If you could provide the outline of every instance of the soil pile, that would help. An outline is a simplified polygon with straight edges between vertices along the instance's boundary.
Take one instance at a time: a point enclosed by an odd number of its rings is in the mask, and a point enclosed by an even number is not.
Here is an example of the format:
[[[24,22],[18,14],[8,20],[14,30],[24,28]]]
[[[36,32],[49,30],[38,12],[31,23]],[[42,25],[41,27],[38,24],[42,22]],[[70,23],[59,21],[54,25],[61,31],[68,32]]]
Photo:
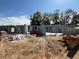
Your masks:
[[[67,48],[63,47],[63,44],[54,38],[52,37],[47,37],[43,39],[44,38],[32,37],[31,38],[23,40],[15,41],[11,42],[7,41],[5,42],[1,41],[0,44],[0,59],[67,59],[69,58],[65,55],[67,54],[66,49]]]

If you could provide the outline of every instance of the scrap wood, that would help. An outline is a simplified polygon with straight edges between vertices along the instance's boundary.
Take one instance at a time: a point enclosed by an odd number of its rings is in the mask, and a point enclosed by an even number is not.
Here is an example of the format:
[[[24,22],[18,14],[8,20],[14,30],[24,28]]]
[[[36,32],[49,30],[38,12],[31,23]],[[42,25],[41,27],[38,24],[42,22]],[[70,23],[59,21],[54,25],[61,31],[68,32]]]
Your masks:
[[[79,38],[74,36],[66,36],[62,38],[64,39],[64,40],[69,46],[69,48],[73,48],[79,44]]]

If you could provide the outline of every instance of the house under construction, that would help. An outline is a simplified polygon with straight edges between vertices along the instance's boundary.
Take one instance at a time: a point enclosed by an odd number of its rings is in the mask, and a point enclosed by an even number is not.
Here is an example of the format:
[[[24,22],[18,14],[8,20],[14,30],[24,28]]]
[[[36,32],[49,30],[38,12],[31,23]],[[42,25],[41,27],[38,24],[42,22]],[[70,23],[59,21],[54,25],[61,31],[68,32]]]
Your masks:
[[[54,33],[61,33],[69,35],[74,35],[79,34],[79,25],[78,24],[76,25],[72,24],[68,24],[64,25],[59,24],[55,25],[56,24],[52,25],[46,25],[34,26],[30,26],[30,33],[32,33],[44,35],[47,33],[45,32]]]

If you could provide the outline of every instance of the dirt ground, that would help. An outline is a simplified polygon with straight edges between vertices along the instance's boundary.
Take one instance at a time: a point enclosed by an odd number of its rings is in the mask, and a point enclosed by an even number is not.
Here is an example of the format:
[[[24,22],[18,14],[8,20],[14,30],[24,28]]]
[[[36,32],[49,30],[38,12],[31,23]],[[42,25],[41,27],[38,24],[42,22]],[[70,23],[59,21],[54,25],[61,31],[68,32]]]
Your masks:
[[[73,58],[74,59],[79,59],[79,51],[77,51],[77,52]]]
[[[37,37],[33,36],[28,38],[27,38],[23,40],[16,41],[12,41],[10,42],[3,39],[1,40],[0,45],[0,59],[79,59],[79,53],[78,48],[79,50],[78,46],[76,49],[68,50],[67,51],[67,47],[63,46],[65,44],[61,42],[62,39],[63,41],[62,36],[53,36],[41,37]]]

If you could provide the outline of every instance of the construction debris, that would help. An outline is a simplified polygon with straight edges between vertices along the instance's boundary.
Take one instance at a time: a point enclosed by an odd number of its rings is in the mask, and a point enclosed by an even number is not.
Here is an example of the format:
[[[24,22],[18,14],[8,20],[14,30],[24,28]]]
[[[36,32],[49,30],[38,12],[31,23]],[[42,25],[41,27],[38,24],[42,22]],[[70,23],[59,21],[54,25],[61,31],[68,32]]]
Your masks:
[[[15,40],[20,40],[25,38],[25,35],[23,34],[18,34],[10,36],[9,40],[10,39],[14,41]]]
[[[63,37],[65,43],[66,42],[68,44],[69,48],[73,48],[77,46],[79,43],[79,37],[70,35],[68,36]]]

